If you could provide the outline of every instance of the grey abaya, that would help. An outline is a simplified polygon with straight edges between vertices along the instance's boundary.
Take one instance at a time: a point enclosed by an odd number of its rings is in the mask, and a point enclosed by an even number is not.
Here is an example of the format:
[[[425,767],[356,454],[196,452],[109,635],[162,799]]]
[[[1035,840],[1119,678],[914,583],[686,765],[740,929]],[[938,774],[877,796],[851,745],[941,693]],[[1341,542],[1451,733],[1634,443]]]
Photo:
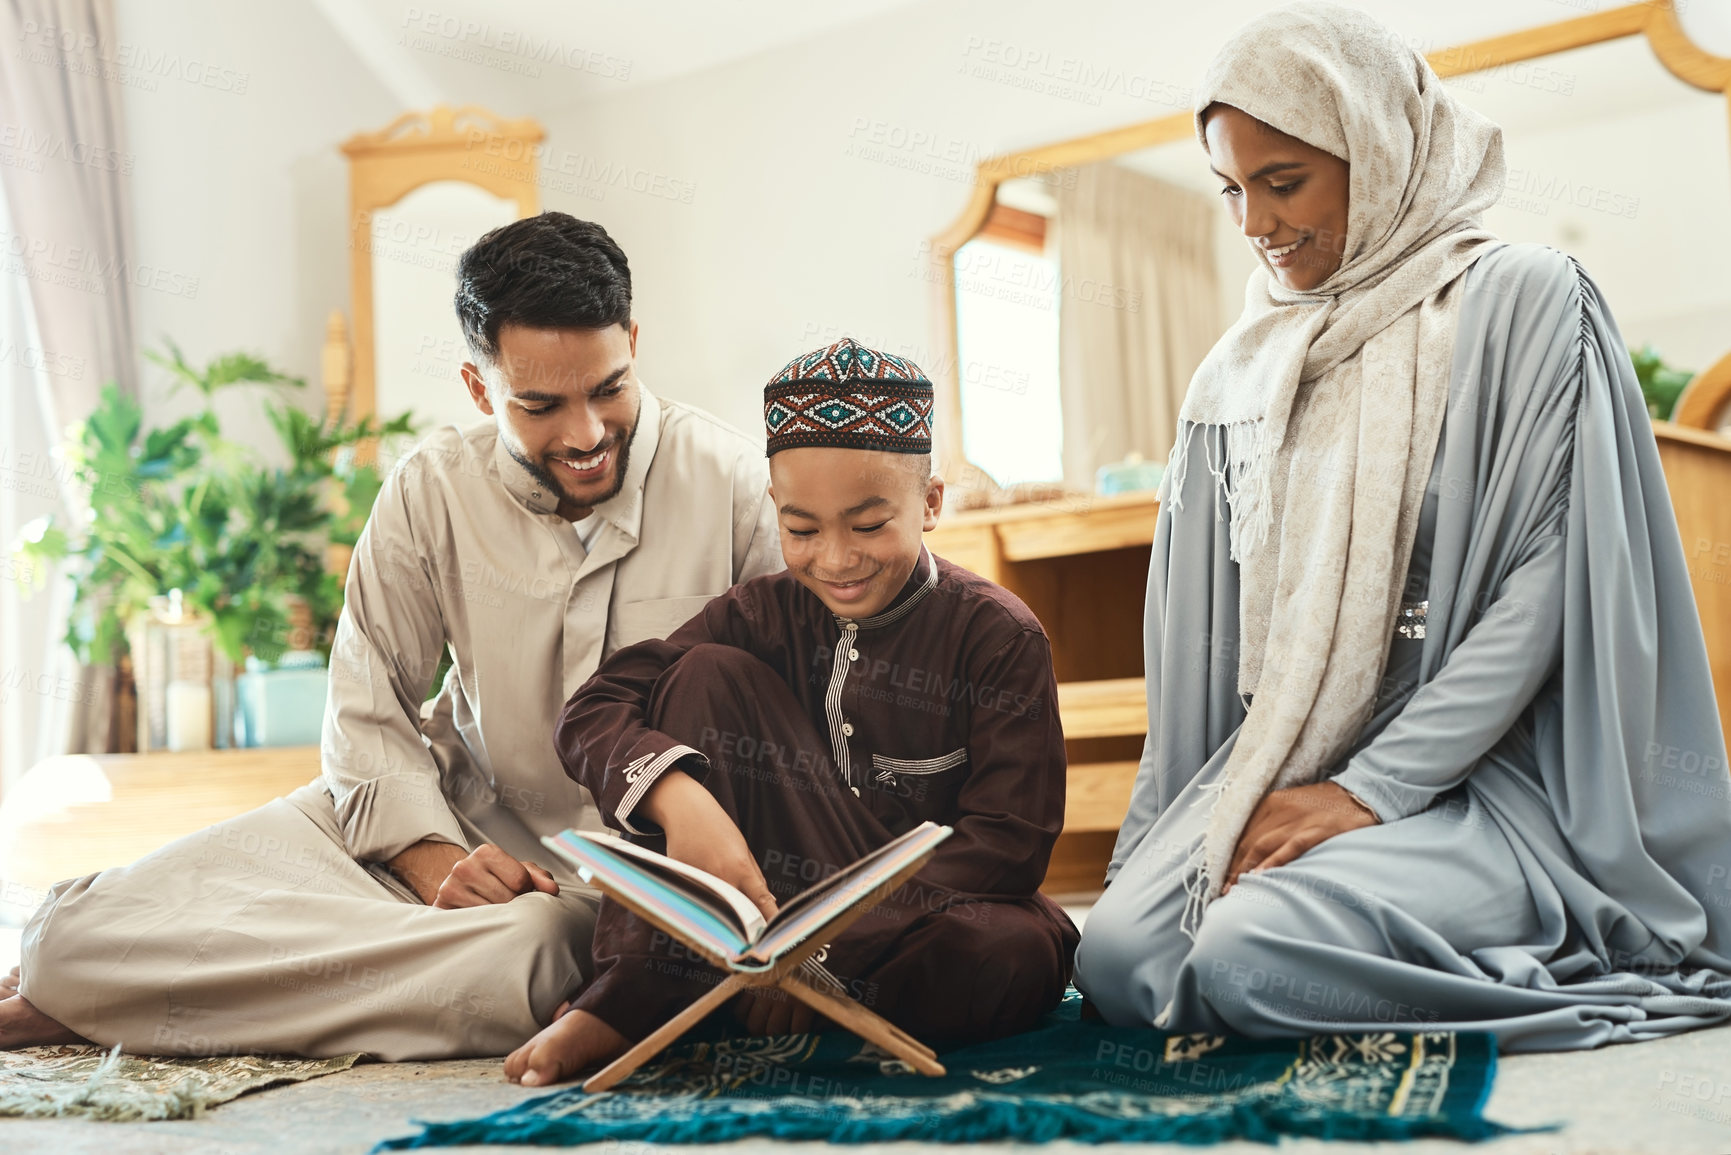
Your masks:
[[[1288,865],[1250,875],[1208,906],[1193,940],[1179,926],[1186,899],[1184,863],[1206,828],[1209,798],[1246,710],[1237,690],[1237,565],[1228,559],[1228,507],[1208,469],[1188,473],[1180,512],[1160,511],[1145,609],[1150,734],[1103,898],[1087,918],[1075,980],[1111,1022],[1263,1036],[1434,1025],[1495,1031],[1506,1049],[1570,1049],[1658,1035],[1731,1019],[1731,783],[1703,638],[1658,452],[1624,344],[1597,289],[1568,256],[1537,245],[1495,248],[1466,272],[1447,412],[1403,597],[1429,600],[1424,640],[1394,637],[1374,716],[1332,778],[1375,809],[1383,823],[1332,837]],[[1194,429],[1221,461],[1219,426]]]

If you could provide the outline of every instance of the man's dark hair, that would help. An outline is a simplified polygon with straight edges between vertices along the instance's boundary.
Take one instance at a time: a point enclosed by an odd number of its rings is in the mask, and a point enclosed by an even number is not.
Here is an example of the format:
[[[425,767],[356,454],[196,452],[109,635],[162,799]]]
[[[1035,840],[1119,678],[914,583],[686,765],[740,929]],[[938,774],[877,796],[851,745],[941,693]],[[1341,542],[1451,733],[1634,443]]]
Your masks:
[[[498,356],[498,330],[507,323],[542,328],[603,329],[615,324],[629,327],[631,316],[631,279],[626,255],[600,225],[551,210],[495,229],[477,240],[459,259],[455,308],[471,352],[490,362]]]

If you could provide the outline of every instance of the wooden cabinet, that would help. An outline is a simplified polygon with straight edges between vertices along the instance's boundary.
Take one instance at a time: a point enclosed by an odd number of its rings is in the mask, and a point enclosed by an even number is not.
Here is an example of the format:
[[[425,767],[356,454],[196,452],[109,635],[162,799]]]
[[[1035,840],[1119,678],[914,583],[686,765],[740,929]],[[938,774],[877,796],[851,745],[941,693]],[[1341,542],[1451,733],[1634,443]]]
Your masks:
[[[1653,424],[1660,457],[1675,512],[1685,560],[1704,634],[1722,723],[1731,745],[1731,504],[1725,497],[1731,490],[1731,440],[1712,432],[1691,429],[1666,422]]]
[[[1127,806],[1146,731],[1146,703],[1142,655],[1143,608],[1148,562],[1158,506],[1151,492],[1102,498],[1083,495],[1056,501],[947,514],[926,541],[933,552],[1017,593],[1042,622],[1051,641],[1069,763],[1066,820],[1044,887],[1050,893],[1074,894],[1098,890]]]

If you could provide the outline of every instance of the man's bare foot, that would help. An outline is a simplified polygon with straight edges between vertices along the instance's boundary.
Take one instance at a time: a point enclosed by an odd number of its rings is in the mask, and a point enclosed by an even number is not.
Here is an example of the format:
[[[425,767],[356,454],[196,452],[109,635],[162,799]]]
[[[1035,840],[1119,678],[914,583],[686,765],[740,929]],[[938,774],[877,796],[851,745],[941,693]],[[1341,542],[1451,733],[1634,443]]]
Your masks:
[[[12,985],[8,995],[0,999],[0,1051],[34,1046],[68,1044],[81,1044],[89,1042],[40,1011],[17,992],[18,972],[16,968],[9,977]]]
[[[0,978],[0,1000],[4,1000],[17,995],[21,981],[21,970],[20,966],[14,966],[6,976]]]
[[[509,1081],[532,1087],[556,1083],[612,1060],[629,1049],[630,1041],[602,1020],[586,1011],[574,1010],[562,1015],[505,1059],[505,1075]]]

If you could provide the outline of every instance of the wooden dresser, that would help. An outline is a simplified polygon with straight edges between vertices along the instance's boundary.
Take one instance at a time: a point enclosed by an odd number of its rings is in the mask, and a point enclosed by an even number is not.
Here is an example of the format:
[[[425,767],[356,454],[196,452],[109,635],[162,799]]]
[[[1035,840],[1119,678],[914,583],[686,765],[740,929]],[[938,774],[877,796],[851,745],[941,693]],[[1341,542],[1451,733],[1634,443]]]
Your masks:
[[[1069,764],[1066,822],[1044,888],[1051,894],[1097,892],[1127,806],[1146,731],[1146,702],[1142,650],[1144,599],[1149,558],[1158,505],[1151,492],[1101,498],[1082,495],[1052,501],[946,514],[925,540],[934,553],[1002,585],[1020,597],[1043,623],[1051,641]]]
[[[1654,432],[1673,505],[1698,612],[1705,637],[1722,725],[1731,745],[1731,500],[1731,438],[1666,422],[1654,422]]]

